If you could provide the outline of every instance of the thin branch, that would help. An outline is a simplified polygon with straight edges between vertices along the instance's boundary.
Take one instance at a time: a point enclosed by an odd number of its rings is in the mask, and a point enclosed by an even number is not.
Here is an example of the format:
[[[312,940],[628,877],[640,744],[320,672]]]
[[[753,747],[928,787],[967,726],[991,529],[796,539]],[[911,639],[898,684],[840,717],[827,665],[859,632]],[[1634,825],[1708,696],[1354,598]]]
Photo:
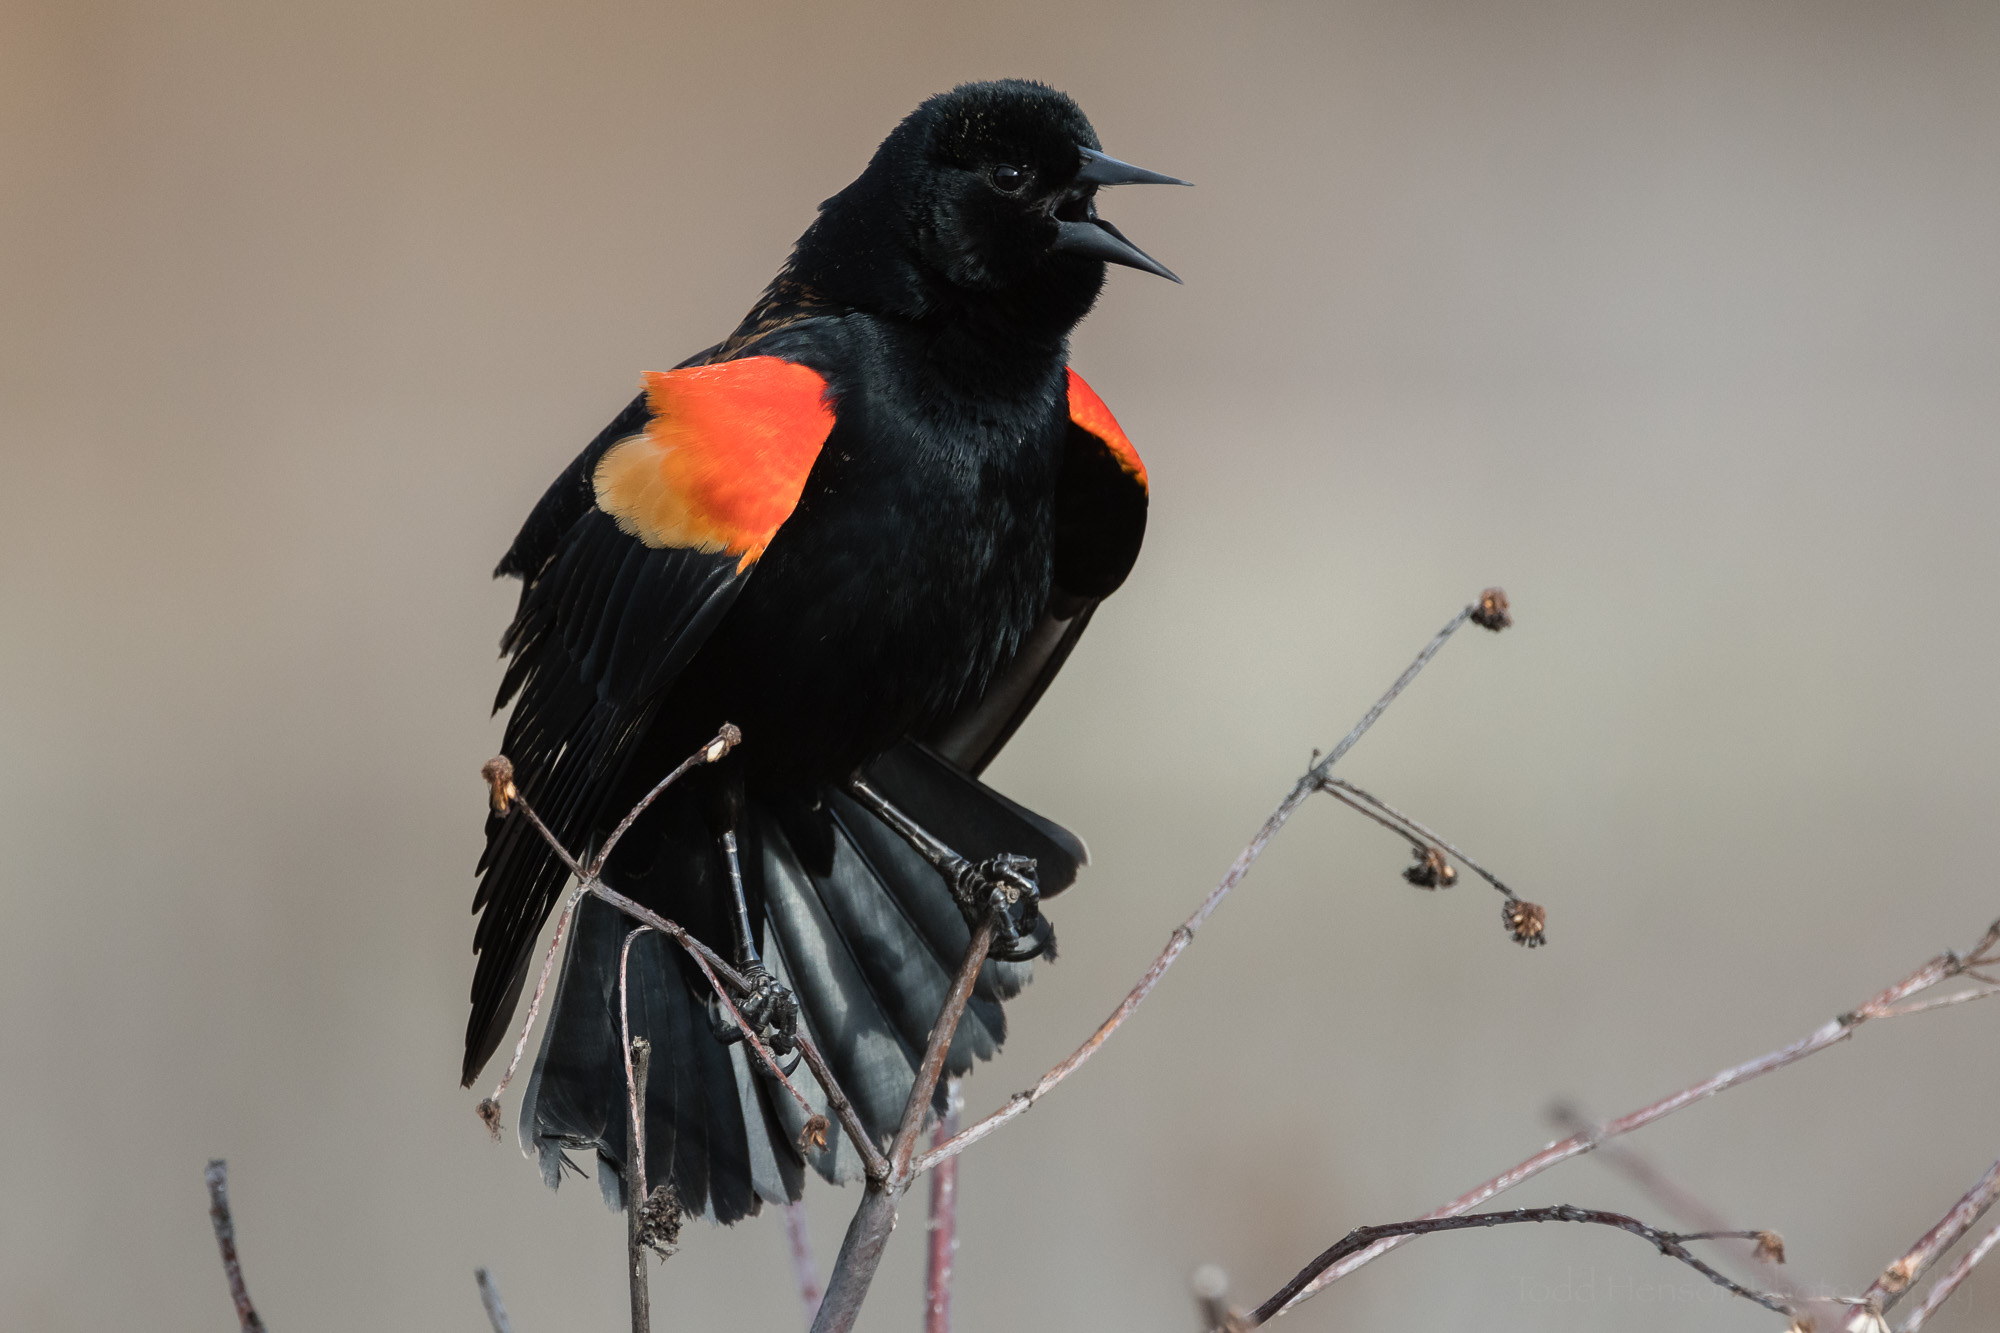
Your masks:
[[[554,963],[576,908],[586,890],[580,885],[569,897],[561,914],[543,962],[523,1026],[509,1061],[493,1092],[479,1104],[478,1112],[495,1140],[499,1139],[501,1130],[500,1101],[516,1072],[541,1005]]]
[[[607,886],[600,880],[593,880],[582,886],[589,894],[606,902],[627,916],[667,935],[702,960],[740,994],[747,994],[753,989],[748,978],[684,927]]]
[[[544,841],[562,861],[573,877],[580,881],[587,880],[591,877],[589,873],[567,849],[541,819],[525,797],[516,793],[513,800]]]
[[[231,1297],[239,1319],[241,1333],[264,1333],[265,1327],[250,1300],[238,1257],[233,1219],[227,1197],[227,1167],[224,1159],[213,1159],[207,1164],[204,1174],[210,1200],[210,1215]]]
[[[742,741],[742,732],[732,724],[724,723],[716,736],[665,776],[630,810],[613,830],[579,878],[589,880],[599,877],[612,851],[629,829],[651,804],[681,777],[696,766],[717,763]]]
[[[889,1171],[885,1181],[871,1180],[843,1239],[812,1333],[847,1333],[852,1328],[894,1226],[897,1202],[916,1174],[913,1162],[915,1141],[923,1125],[953,1037],[997,932],[997,914],[989,910],[973,931],[970,944],[929,1035],[901,1120],[888,1154]]]
[[[1793,1314],[1793,1309],[1777,1296],[1745,1287],[1690,1253],[1683,1243],[1709,1235],[1662,1232],[1626,1215],[1565,1205],[1429,1218],[1391,1224],[1359,1227],[1326,1250],[1246,1319],[1247,1327],[1255,1328],[1281,1312],[1317,1277],[1339,1261],[1389,1239],[1401,1240],[1418,1235],[1515,1223],[1540,1222],[1586,1223],[1612,1227],[1647,1240],[1663,1255],[1684,1263],[1730,1293],[1781,1314]],[[1737,1238],[1758,1233],[1724,1232],[1724,1237]]]
[[[957,1248],[956,1219],[957,1189],[957,1159],[949,1159],[930,1178],[924,1333],[950,1333],[951,1321],[950,1308],[954,1261]],[[958,1078],[946,1081],[946,1112],[938,1121],[932,1138],[934,1147],[948,1140],[958,1130],[962,1099]]]
[[[824,1092],[834,1113],[863,1159],[865,1177],[872,1183],[886,1181],[889,1173],[889,1161],[870,1138],[857,1112],[839,1084],[823,1054],[807,1033],[801,1029],[795,1039],[807,1065]]]
[[[643,1038],[635,1042],[630,1032],[627,978],[629,955],[632,944],[646,928],[642,926],[629,932],[622,943],[619,957],[618,990],[621,1044],[628,1106],[627,1166],[623,1177],[629,1203],[634,1192],[641,1205],[648,1194],[645,1153],[645,1087],[650,1055],[650,1042]],[[636,1212],[629,1209],[636,1227]]]
[[[1667,1214],[1682,1225],[1701,1230],[1725,1230],[1728,1226],[1726,1219],[1702,1200],[1678,1184],[1639,1150],[1621,1143],[1602,1141],[1600,1123],[1570,1102],[1558,1102],[1548,1109],[1548,1118],[1566,1133],[1598,1140],[1597,1160],[1623,1175]]]
[[[1228,1304],[1228,1280],[1226,1272],[1218,1265],[1208,1264],[1197,1268],[1191,1276],[1191,1290],[1204,1333],[1245,1333],[1247,1326],[1242,1315]]]
[[[699,952],[689,950],[690,956],[702,972],[742,1037],[790,1095],[806,1117],[800,1136],[799,1148],[802,1153],[824,1149],[829,1126],[826,1117],[816,1112],[792,1082],[783,1068],[743,1016],[734,1000],[705,957]]]
[[[804,1200],[795,1200],[785,1204],[783,1211],[788,1245],[804,1311],[806,1324],[810,1326],[816,1316],[823,1294],[823,1290],[812,1250]]]
[[[997,911],[989,911],[973,934],[965,956],[932,1029],[907,1102],[904,1115],[889,1152],[892,1178],[905,1186],[915,1173],[911,1165],[916,1143],[928,1115],[934,1093],[942,1074],[949,1048],[998,929]]]
[[[1862,1294],[1862,1300],[1873,1308],[1884,1312],[1893,1307],[1932,1264],[1973,1227],[2000,1196],[2000,1160],[1997,1160],[1951,1209],[1904,1254],[1891,1264]]]
[[[626,1168],[624,1176],[628,1230],[628,1271],[632,1333],[651,1333],[644,1216],[648,1195],[646,1188],[643,1139],[644,1117],[642,1112],[648,1080],[651,1050],[650,1042],[643,1037],[626,1045],[629,1113]]]
[[[1877,1017],[1898,1017],[1983,999],[2000,994],[2000,986],[1988,985],[1929,1000],[1912,1002],[1881,1013]]]
[[[1321,784],[1328,793],[1400,833],[1418,847],[1435,847],[1473,871],[1505,896],[1512,898],[1519,896],[1494,874],[1420,822],[1389,805],[1377,797],[1344,780],[1328,777]]]
[[[1963,972],[1980,955],[1977,950],[1970,960],[1953,953],[1942,954],[1848,1013],[1840,1015],[1794,1043],[1728,1069],[1608,1123],[1592,1133],[1578,1133],[1553,1144],[1425,1216],[1427,1220],[1463,1215],[1491,1198],[1567,1160],[1590,1151],[1600,1143],[1626,1134],[1735,1086],[1790,1065],[1848,1039],[1859,1026],[1870,1019],[1892,1015],[1903,1001]],[[1311,1280],[1285,1303],[1282,1314],[1340,1279],[1405,1242],[1402,1236],[1389,1236],[1340,1259]],[[1998,921],[1982,941],[1980,950],[1992,947],[2000,932]]]
[[[737,1024],[801,1106],[808,1110],[807,1128],[815,1139],[823,1138],[824,1122],[814,1125],[819,1120],[761,1042],[753,1034],[721,982],[725,981],[739,994],[748,994],[752,986],[746,977],[678,923],[664,917],[594,879],[582,888],[628,916],[670,937],[690,953]],[[881,1153],[868,1139],[859,1119],[823,1057],[802,1029],[795,1037],[809,1067],[859,1150],[871,1178],[876,1178],[888,1169]]]
[[[1022,1114],[1087,1061],[1136,1010],[1194,938],[1194,934],[1245,877],[1259,856],[1291,816],[1323,784],[1330,769],[1354,746],[1456,632],[1498,592],[1494,590],[1481,602],[1464,607],[1438,631],[1397,679],[1330,752],[1301,776],[1221,879],[1189,917],[1174,930],[1165,948],[1116,1008],[1080,1047],[1042,1076],[1032,1088],[1013,1094],[1003,1106],[918,1158],[913,1169],[919,1173],[938,1166]]]
[[[475,1279],[482,1303],[490,1323],[493,1333],[513,1333],[512,1327],[497,1287],[488,1269],[480,1267],[475,1269]]]
[[[1935,1283],[1922,1302],[1901,1327],[1900,1333],[1917,1333],[1933,1313],[1950,1298],[1978,1264],[2000,1245],[2000,1225],[1996,1225],[1982,1237]]]

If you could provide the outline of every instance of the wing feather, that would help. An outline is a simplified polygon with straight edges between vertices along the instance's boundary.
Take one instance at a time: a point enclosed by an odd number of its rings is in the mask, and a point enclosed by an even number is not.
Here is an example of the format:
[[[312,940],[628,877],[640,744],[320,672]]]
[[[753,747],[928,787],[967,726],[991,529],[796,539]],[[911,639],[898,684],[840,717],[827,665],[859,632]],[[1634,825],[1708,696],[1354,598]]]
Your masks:
[[[1037,703],[1081,637],[1098,603],[1121,585],[1136,560],[1143,539],[1148,501],[1148,479],[1143,463],[1106,406],[1073,369],[1069,371],[1069,423],[1055,503],[1055,546],[1050,606],[1035,631],[981,697],[924,739],[935,751],[975,777],[995,758]]]
[[[514,703],[504,743],[519,785],[549,827],[573,853],[582,853],[596,832],[625,767],[668,691],[754,574],[756,557],[790,512],[833,419],[820,376],[801,365],[761,356],[647,376],[648,389],[600,433],[544,494],[496,571],[525,581],[519,608],[501,643],[508,662],[495,709]],[[481,912],[464,1074],[469,1083],[503,1039],[518,996],[532,946],[568,875],[564,864],[521,819],[490,817],[473,910]],[[608,461],[622,456],[629,486],[621,491],[604,483]]]

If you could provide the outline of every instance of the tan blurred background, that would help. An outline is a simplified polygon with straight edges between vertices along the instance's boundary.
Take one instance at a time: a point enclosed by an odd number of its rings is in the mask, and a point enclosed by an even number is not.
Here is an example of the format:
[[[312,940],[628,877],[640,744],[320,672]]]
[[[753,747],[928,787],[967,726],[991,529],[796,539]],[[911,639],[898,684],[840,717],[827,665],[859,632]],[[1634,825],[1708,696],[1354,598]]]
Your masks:
[[[251,1289],[275,1330],[483,1329],[470,1269],[491,1265],[522,1333],[623,1327],[622,1230],[587,1182],[552,1196],[512,1148],[489,1144],[456,1080],[495,645],[513,594],[485,577],[533,499],[637,384],[730,328],[813,213],[920,97],[970,77],[1033,75],[1076,94],[1114,153],[1197,180],[1197,191],[1120,192],[1108,211],[1188,285],[1116,271],[1074,354],[1149,459],[1156,495],[1146,555],[994,779],[1090,838],[1096,868],[1056,909],[1064,955],[1013,1008],[1009,1050],[968,1085],[975,1111],[1028,1082],[1100,1020],[1293,779],[1469,594],[1502,583],[1520,616],[1504,638],[1468,630],[1350,759],[1349,774],[1442,828],[1550,908],[1550,948],[1508,944],[1487,889],[1409,890],[1398,845],[1329,802],[1306,809],[1100,1061],[964,1164],[960,1329],[1192,1329],[1187,1274],[1215,1260],[1252,1302],[1350,1226],[1416,1215],[1542,1144],[1555,1095],[1613,1114],[1800,1034],[1993,919],[2000,382],[2000,8],[1990,4],[1092,3],[749,5],[13,0],[0,35],[0,835],[6,849],[0,937],[0,1325],[17,1330],[222,1329],[230,1321],[199,1180],[207,1156],[229,1157]],[[1667,1122],[1641,1143],[1728,1216],[1786,1233],[1798,1280],[1856,1290],[2000,1153],[1999,1009],[1973,1006],[1865,1030],[1852,1045]],[[1425,1241],[1360,1274],[1287,1321],[1297,1329],[1775,1329],[1625,1236],[1523,1228]],[[771,1217],[725,1232],[699,1225],[655,1281],[660,1329],[797,1327],[780,1225]],[[863,1326],[915,1328],[921,1230],[910,1207]],[[1589,1159],[1508,1196],[1656,1211]],[[2000,1268],[1989,1264],[1941,1330],[2000,1328]],[[809,1197],[824,1263],[854,1200],[822,1187]]]

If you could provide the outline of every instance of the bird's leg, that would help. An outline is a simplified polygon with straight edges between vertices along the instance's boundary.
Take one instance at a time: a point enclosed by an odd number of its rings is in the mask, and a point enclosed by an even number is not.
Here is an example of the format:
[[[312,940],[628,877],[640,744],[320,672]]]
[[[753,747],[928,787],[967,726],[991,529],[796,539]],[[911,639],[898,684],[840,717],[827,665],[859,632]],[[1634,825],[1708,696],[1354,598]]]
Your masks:
[[[750,981],[750,989],[737,1004],[744,1020],[773,1052],[782,1056],[794,1050],[799,1006],[795,995],[772,976],[757,953],[743,881],[737,842],[733,828],[722,832],[721,845],[731,887],[737,968]],[[741,1039],[743,1033],[731,1026],[723,1038],[726,1043]]]
[[[781,1056],[794,1050],[799,1007],[796,996],[771,975],[758,954],[743,877],[735,828],[741,823],[745,806],[740,768],[726,774],[723,803],[727,818],[719,839],[731,892],[732,920],[737,967],[750,983],[750,989],[737,1004],[744,1021],[773,1052]],[[719,1034],[726,1043],[741,1039],[742,1033],[731,1024]]]
[[[967,924],[974,927],[991,911],[999,926],[990,957],[1000,961],[1028,961],[1048,951],[1054,943],[1053,929],[1040,914],[1037,862],[1031,857],[1005,853],[977,862],[969,860],[918,824],[857,773],[846,780],[845,789],[938,870]]]

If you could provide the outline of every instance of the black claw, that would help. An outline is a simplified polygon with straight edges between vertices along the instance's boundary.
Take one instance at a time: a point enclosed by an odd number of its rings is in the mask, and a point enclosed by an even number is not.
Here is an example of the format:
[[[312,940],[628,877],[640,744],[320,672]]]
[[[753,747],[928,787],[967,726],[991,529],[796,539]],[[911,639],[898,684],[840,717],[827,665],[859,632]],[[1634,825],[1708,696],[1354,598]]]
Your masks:
[[[988,957],[1003,962],[1026,962],[1052,951],[1054,943],[1053,929],[1040,913],[1037,863],[1033,858],[1012,854],[1002,854],[979,863],[964,865],[954,886],[954,895],[969,926],[975,927],[989,913],[997,919],[997,931]]]
[[[752,963],[745,971],[751,990],[736,1004],[744,1022],[775,1055],[782,1056],[795,1051],[799,1006],[796,996],[778,981],[759,963]],[[719,1006],[711,1006],[711,1024],[718,1039],[727,1045],[743,1039],[744,1033],[734,1022],[718,1012]]]

